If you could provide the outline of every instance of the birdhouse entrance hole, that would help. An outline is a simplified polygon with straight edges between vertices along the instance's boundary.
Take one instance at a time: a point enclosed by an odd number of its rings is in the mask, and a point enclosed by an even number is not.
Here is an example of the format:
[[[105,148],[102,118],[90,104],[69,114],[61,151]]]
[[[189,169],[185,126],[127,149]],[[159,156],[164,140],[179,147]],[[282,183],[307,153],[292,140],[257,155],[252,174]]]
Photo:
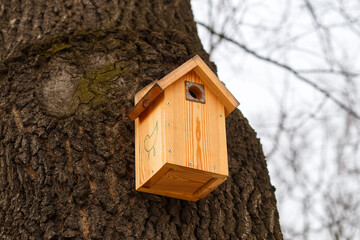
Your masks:
[[[205,98],[204,85],[192,82],[186,81],[185,82],[185,86],[186,93],[185,91],[186,99],[187,100],[201,103],[205,103]]]

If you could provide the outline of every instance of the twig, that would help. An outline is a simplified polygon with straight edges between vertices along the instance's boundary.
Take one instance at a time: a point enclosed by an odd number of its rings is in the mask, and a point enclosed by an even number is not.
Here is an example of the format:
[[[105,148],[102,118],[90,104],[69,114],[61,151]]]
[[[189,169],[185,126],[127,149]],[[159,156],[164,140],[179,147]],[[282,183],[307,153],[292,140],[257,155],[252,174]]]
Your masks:
[[[246,52],[261,60],[271,63],[279,67],[288,71],[294,75],[296,77],[311,86],[318,91],[330,99],[341,108],[350,114],[354,117],[360,120],[360,116],[357,113],[344,103],[331,94],[326,90],[315,83],[311,80],[301,75],[298,71],[287,65],[279,62],[271,58],[263,56],[252,50],[243,44],[231,38],[230,38],[223,34],[217,32],[210,27],[203,23],[199,22],[196,23],[205,28],[213,34],[214,34],[227,41],[230,42],[244,50]]]

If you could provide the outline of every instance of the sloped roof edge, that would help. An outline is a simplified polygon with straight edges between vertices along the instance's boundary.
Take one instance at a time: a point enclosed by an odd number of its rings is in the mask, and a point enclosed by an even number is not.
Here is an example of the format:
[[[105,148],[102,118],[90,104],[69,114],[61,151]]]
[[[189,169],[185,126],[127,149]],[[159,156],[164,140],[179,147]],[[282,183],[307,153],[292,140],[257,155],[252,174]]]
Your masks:
[[[153,82],[148,85],[138,92],[135,96],[135,100],[133,109],[129,112],[128,116],[131,120],[135,120],[156,98],[156,97],[168,87],[180,78],[192,70],[194,70],[204,82],[216,96],[224,105],[225,109],[225,116],[231,113],[239,104],[239,103],[236,99],[220,80],[219,80],[215,74],[197,54],[196,56],[190,59],[161,79]]]

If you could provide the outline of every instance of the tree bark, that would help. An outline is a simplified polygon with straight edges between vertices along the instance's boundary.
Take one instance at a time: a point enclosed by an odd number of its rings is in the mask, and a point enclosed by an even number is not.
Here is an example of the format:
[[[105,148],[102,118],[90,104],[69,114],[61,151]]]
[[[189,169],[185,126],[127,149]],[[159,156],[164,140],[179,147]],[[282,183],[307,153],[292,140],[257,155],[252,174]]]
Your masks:
[[[133,95],[153,80],[159,79],[193,56],[198,54],[214,69],[198,38],[189,0],[172,1],[162,0],[149,1],[131,0],[123,1],[65,0],[57,1],[35,0],[13,0],[0,3],[0,163],[0,239],[278,239],[282,239],[274,191],[271,185],[262,149],[254,131],[239,110],[235,110],[226,120],[230,175],[226,182],[207,197],[195,203],[148,194],[135,191],[134,170],[134,124],[125,116],[133,105]]]

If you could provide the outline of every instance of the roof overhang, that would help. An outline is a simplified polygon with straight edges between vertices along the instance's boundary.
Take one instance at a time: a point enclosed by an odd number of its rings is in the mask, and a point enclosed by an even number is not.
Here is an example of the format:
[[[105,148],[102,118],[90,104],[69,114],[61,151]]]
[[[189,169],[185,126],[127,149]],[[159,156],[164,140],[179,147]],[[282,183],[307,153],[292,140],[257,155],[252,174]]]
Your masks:
[[[131,120],[135,120],[156,98],[156,97],[168,87],[190,71],[194,70],[203,81],[225,107],[225,116],[231,113],[239,104],[237,100],[225,86],[217,77],[215,74],[201,58],[197,55],[187,61],[170,73],[161,79],[153,82],[148,85],[138,92],[135,96],[135,100],[133,109],[129,112],[128,116]]]

